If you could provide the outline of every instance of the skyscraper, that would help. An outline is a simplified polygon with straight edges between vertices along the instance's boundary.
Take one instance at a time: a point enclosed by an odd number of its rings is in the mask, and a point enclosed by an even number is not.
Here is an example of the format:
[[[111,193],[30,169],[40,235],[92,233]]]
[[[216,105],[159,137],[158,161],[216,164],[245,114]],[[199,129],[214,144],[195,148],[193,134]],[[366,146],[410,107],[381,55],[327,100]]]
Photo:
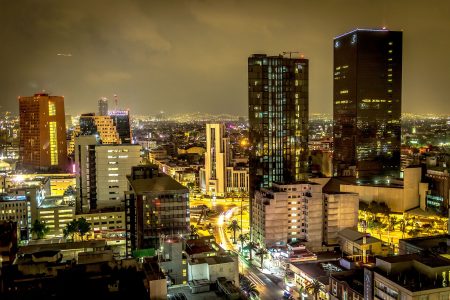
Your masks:
[[[249,125],[249,141],[251,146],[249,163],[250,181],[250,200],[252,200],[255,191],[263,187],[267,188],[271,186],[273,182],[282,183],[293,183],[307,178],[308,125],[308,60],[303,58],[289,58],[282,56],[268,56],[264,54],[255,54],[248,58]]]
[[[225,132],[225,128],[223,124],[206,124],[206,147],[207,151],[205,153],[205,190],[208,194],[224,196],[226,192],[226,168],[229,164],[229,139],[224,137]]]
[[[397,177],[400,169],[401,107],[402,65],[402,32],[379,29],[357,29],[334,38],[334,84],[333,103],[334,125],[333,129],[334,143],[334,151],[333,162],[335,175],[342,175],[349,174],[349,167],[356,166],[356,176],[362,178],[377,175],[389,175]]]
[[[232,154],[229,145],[229,138],[225,137],[225,128],[224,124],[206,124],[206,142],[205,163],[204,168],[200,168],[200,184],[203,192],[213,196],[226,196],[227,194],[238,193],[248,193],[248,168],[244,167],[239,167],[232,164]]]
[[[104,97],[102,97],[102,98],[98,100],[98,115],[101,116],[108,116],[108,99]]]
[[[117,110],[113,111],[109,111],[108,114],[113,120],[115,126],[122,144],[130,144],[132,141],[129,112],[128,110]]]
[[[29,97],[19,97],[20,123],[20,162],[23,167],[39,170],[48,170],[54,168],[65,169],[67,166],[67,153],[66,134],[64,104],[64,97],[60,96],[50,96],[46,93],[40,93]]]

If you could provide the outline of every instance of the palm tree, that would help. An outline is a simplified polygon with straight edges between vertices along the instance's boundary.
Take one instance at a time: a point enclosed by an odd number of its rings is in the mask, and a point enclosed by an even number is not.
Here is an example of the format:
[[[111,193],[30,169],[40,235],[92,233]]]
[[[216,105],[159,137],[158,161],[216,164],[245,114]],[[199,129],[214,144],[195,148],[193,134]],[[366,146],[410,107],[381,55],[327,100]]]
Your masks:
[[[247,278],[241,274],[239,274],[240,284],[240,288],[243,293],[249,298],[255,298],[259,296],[259,292],[257,289],[256,285],[253,283]]]
[[[76,232],[77,234],[78,228],[77,220],[71,220],[73,221],[69,222],[63,230],[64,237],[66,240],[68,236],[71,235],[72,239],[73,242],[74,240],[74,236]]]
[[[45,236],[49,231],[50,230],[46,223],[37,219],[36,219],[31,228],[31,233],[35,234],[37,237],[37,239],[41,239],[45,237]]]
[[[83,241],[83,237],[91,230],[91,226],[90,223],[87,222],[85,218],[81,217],[83,218],[78,219],[77,222],[77,230],[80,236],[82,241]]]
[[[306,291],[310,294],[314,295],[314,299],[317,300],[318,300],[318,294],[320,293],[322,286],[322,285],[318,280],[314,279],[313,281],[308,284],[305,288]]]
[[[247,243],[247,247],[249,250],[249,260],[250,260],[254,259],[252,258],[252,254],[253,250],[259,249],[258,248],[258,247],[256,243],[252,241],[250,241]]]
[[[247,234],[240,234],[238,237],[238,239],[241,243],[241,253],[243,250],[243,246],[244,242],[248,241],[249,239],[249,238]]]
[[[265,255],[269,254],[268,253],[267,249],[263,248],[259,248],[255,254],[255,255],[260,257],[260,260],[261,268],[263,268],[263,263]]]
[[[199,237],[198,230],[194,225],[190,225],[190,237],[193,238],[197,238]]]
[[[240,231],[241,229],[236,220],[232,220],[232,222],[228,225],[227,229],[233,231],[233,243],[236,244],[236,231]]]

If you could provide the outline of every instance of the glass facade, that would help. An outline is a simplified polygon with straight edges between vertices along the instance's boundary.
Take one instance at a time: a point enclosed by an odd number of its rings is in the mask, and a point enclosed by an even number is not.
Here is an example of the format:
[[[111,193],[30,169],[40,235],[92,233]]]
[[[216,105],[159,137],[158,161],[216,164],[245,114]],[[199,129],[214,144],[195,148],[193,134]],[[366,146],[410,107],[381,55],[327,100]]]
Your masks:
[[[129,113],[128,111],[112,111],[108,113],[111,118],[112,118],[122,144],[131,144],[131,131]]]
[[[281,56],[267,56],[263,54],[255,54],[248,58],[249,127],[249,141],[251,146],[250,159],[250,199],[252,199],[255,191],[263,187],[270,187],[273,182],[290,183],[306,179],[307,175],[308,109],[308,60],[301,58],[289,58]]]
[[[334,125],[333,129],[334,145],[333,163],[334,167],[334,174],[339,176],[351,166],[356,166],[356,177],[370,177],[376,175],[386,175],[398,177],[400,172],[401,114],[402,49],[402,32],[383,30],[370,30],[358,29],[334,38],[334,82],[333,103]]]

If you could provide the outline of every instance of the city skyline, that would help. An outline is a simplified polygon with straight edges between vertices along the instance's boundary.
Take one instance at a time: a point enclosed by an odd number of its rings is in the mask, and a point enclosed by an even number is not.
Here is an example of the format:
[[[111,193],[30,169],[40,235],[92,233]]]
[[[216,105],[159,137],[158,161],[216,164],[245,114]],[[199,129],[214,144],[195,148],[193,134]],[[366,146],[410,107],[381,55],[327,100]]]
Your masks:
[[[31,2],[17,4],[6,3],[0,13],[5,44],[0,53],[6,70],[0,81],[4,96],[0,104],[2,109],[17,112],[16,98],[45,90],[52,95],[65,95],[67,114],[78,114],[97,110],[98,98],[105,96],[112,100],[115,93],[119,96],[119,107],[128,108],[134,113],[155,114],[161,110],[171,113],[192,112],[228,113],[238,115],[247,115],[246,58],[252,53],[281,53],[285,51],[299,51],[310,59],[310,113],[332,113],[332,64],[333,38],[356,28],[380,28],[384,26],[393,30],[403,30],[404,37],[403,112],[420,113],[449,113],[445,88],[449,76],[447,71],[450,62],[446,56],[450,43],[445,37],[450,32],[449,4],[436,1],[426,4],[416,1],[391,3],[384,1],[373,5],[368,2],[348,1],[339,3],[326,1],[320,3],[288,2],[284,6],[268,1],[256,6],[254,2],[229,2],[225,3],[177,1],[167,4],[132,1],[125,3],[96,2],[92,7],[86,2],[76,3],[47,1],[38,5]]]

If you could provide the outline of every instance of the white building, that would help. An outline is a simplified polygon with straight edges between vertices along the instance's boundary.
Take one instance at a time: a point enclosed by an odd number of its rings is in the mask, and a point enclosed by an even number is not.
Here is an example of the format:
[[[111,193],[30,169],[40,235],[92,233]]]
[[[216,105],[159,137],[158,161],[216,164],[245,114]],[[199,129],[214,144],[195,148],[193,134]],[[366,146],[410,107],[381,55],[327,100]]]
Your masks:
[[[258,243],[267,247],[301,241],[311,250],[322,250],[322,245],[332,245],[338,242],[338,232],[345,228],[356,228],[357,224],[358,204],[358,198],[356,194],[347,193],[335,194],[324,194],[322,191],[323,185],[313,182],[300,182],[292,184],[273,184],[272,188],[257,191],[252,206],[253,216],[252,220],[253,240]]]
[[[200,171],[200,183],[202,191],[208,195],[217,196],[225,196],[230,193],[241,192],[248,192],[249,182],[248,168],[243,168],[233,167],[231,160],[231,152],[229,148],[229,139],[225,137],[225,128],[224,124],[206,124],[206,142],[205,163],[204,167]]]
[[[96,209],[121,206],[128,183],[126,176],[131,174],[131,167],[139,165],[141,161],[140,153],[141,147],[138,145],[125,144],[115,145],[107,145],[99,144],[95,136],[81,136],[76,138],[75,156],[75,160],[77,179],[77,212],[86,212],[91,209]]]

